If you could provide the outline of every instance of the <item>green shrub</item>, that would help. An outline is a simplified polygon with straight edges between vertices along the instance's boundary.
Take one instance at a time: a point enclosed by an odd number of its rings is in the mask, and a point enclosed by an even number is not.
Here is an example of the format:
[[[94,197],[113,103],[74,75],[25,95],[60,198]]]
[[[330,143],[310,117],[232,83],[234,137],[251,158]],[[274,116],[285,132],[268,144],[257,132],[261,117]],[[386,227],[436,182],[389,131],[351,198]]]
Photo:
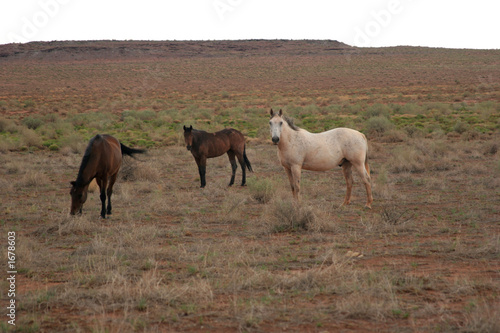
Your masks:
[[[19,141],[11,137],[0,136],[0,152],[6,152],[10,150],[14,150],[19,149],[19,145],[20,145]]]
[[[126,119],[127,117],[131,117],[140,120],[145,121],[149,121],[154,119],[157,117],[157,113],[155,111],[147,109],[147,110],[136,111],[134,110],[126,110],[122,112],[122,119]]]
[[[123,120],[123,121],[125,124],[127,129],[131,129],[142,130],[143,128],[143,124],[144,124],[141,120],[134,117],[128,116],[126,116]]]
[[[458,132],[456,133],[462,134],[468,130],[469,126],[467,123],[463,122],[460,120],[458,120],[453,127],[453,131]]]
[[[388,163],[391,172],[396,173],[406,172],[415,173],[423,172],[425,169],[425,159],[422,153],[414,147],[410,146],[406,147],[399,147],[395,149],[392,153],[392,157],[389,159]]]
[[[8,132],[12,133],[16,132],[16,126],[14,122],[14,121],[11,120],[6,118],[0,117],[0,132]]]
[[[40,118],[35,117],[31,116],[28,116],[22,120],[22,122],[28,129],[32,129],[34,130],[41,126],[43,122]]]
[[[419,128],[414,125],[408,125],[403,128],[403,129],[410,138],[420,138],[425,136],[425,135],[424,131],[420,128]]]
[[[68,147],[74,153],[79,153],[83,152],[88,142],[86,142],[84,138],[80,135],[76,133],[71,133],[61,141],[64,147]]]
[[[295,204],[293,201],[276,200],[271,208],[271,215],[270,232],[286,232],[302,230],[308,230],[313,229],[316,221],[316,216],[311,208]]]
[[[54,113],[49,113],[51,114],[46,114],[43,118],[44,122],[49,123],[56,123],[59,119],[58,115]]]
[[[407,136],[405,132],[400,130],[395,129],[391,129],[387,131],[384,134],[382,142],[394,143],[398,142],[402,142],[406,140]]]
[[[436,115],[434,116],[447,115],[451,113],[451,110],[450,105],[443,103],[430,103],[425,106],[427,111],[433,112]]]
[[[383,116],[377,116],[375,117],[369,118],[366,122],[365,129],[366,127],[366,132],[371,135],[379,135],[383,134],[394,127],[393,123],[387,118]]]
[[[419,105],[412,103],[407,103],[401,107],[400,112],[402,114],[421,114],[423,110],[422,109]]]
[[[21,134],[21,143],[23,146],[32,147],[41,147],[42,145],[42,138],[32,129],[23,129],[22,133]]]
[[[31,99],[29,99],[24,101],[23,106],[25,108],[31,108],[35,106],[35,102]]]
[[[359,103],[357,104],[347,104],[343,106],[343,109],[344,113],[356,115],[360,113],[362,111],[362,107]]]
[[[365,118],[380,117],[384,117],[389,118],[390,116],[390,109],[388,105],[378,103],[368,107],[366,111],[364,113]]]
[[[274,195],[276,191],[275,186],[270,179],[256,179],[258,180],[253,179],[249,179],[248,186],[251,194],[254,199],[260,203],[267,203],[271,200]]]
[[[74,127],[79,128],[86,126],[89,122],[90,121],[90,117],[89,114],[83,113],[81,114],[75,114],[70,120]]]

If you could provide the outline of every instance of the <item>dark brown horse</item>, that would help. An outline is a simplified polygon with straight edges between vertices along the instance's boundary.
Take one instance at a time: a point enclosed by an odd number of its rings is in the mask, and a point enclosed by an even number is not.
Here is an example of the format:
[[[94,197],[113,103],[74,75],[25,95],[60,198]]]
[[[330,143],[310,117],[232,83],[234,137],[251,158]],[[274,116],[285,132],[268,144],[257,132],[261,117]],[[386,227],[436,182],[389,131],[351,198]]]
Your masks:
[[[220,156],[227,152],[231,165],[232,174],[229,186],[233,185],[234,183],[237,166],[235,157],[237,157],[242,169],[242,186],[246,185],[246,166],[249,171],[253,171],[250,162],[246,156],[245,145],[245,139],[242,133],[232,128],[222,130],[215,133],[209,133],[204,131],[196,130],[191,126],[189,128],[184,125],[184,137],[187,148],[192,154],[198,166],[201,183],[201,188],[205,187],[206,183],[205,175],[206,171],[206,162],[207,158],[212,158]]]
[[[70,192],[72,200],[71,207],[71,215],[82,212],[82,208],[87,198],[87,193],[90,182],[95,178],[100,190],[100,197],[102,205],[101,212],[101,217],[105,218],[106,213],[111,215],[111,197],[113,190],[113,186],[116,180],[118,172],[121,166],[123,153],[130,156],[139,153],[144,153],[144,150],[130,148],[122,144],[115,138],[109,135],[97,135],[90,140],[82,160],[76,181],[71,182],[72,187]],[[105,205],[106,193],[108,198],[107,211]]]

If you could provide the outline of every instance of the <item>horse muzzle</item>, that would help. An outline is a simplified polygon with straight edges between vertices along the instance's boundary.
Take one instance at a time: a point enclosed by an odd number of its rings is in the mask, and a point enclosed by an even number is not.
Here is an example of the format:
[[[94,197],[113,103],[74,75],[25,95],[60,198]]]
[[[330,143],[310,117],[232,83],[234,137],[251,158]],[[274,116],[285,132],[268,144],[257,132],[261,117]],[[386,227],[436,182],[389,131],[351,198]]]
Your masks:
[[[280,138],[278,137],[272,137],[272,141],[274,145],[277,145],[279,142]]]
[[[191,151],[192,147],[191,145],[188,145],[187,148],[188,151]]]

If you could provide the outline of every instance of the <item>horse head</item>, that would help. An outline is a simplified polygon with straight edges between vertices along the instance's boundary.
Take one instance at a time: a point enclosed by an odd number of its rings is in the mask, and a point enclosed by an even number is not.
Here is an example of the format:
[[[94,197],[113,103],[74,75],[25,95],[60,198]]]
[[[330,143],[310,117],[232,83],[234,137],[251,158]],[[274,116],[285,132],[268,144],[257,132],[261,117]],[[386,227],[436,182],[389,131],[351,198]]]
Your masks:
[[[271,108],[270,113],[271,118],[269,124],[270,124],[270,128],[272,140],[273,144],[277,145],[279,142],[282,130],[283,122],[283,113],[281,109],[280,109],[278,113],[275,113]]]
[[[184,132],[184,137],[186,145],[188,151],[191,151],[193,142],[193,134],[192,132],[193,128],[191,124],[190,127],[183,126]]]
[[[83,205],[85,202],[87,198],[87,193],[88,185],[84,186],[81,185],[76,182],[77,181],[73,181],[69,183],[73,186],[72,187],[70,191],[71,199],[72,199],[71,206],[70,214],[73,215],[77,213],[81,214]]]

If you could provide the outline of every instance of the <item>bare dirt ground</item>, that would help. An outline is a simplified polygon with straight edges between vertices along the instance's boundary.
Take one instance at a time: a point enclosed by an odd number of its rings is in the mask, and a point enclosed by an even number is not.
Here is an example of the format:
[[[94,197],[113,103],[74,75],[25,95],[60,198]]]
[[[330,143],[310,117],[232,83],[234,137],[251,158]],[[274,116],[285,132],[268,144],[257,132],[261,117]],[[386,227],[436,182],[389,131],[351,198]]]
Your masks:
[[[175,107],[179,115],[170,120],[180,127],[196,113],[198,126],[247,126],[257,134],[247,141],[247,153],[255,172],[248,175],[248,187],[227,187],[231,170],[226,156],[208,161],[206,189],[200,189],[195,161],[183,145],[179,132],[172,142],[158,136],[158,144],[136,160],[126,159],[114,193],[112,217],[100,220],[98,193],[90,193],[82,216],[69,217],[69,181],[74,180],[86,141],[70,149],[5,149],[0,155],[0,217],[2,245],[9,231],[16,231],[16,328],[2,318],[2,331],[57,332],[291,331],[296,332],[497,332],[500,328],[500,192],[499,127],[483,132],[463,131],[437,132],[394,139],[393,134],[369,135],[374,200],[373,210],[364,210],[365,192],[356,177],[352,205],[340,208],[346,188],[340,169],[324,173],[302,172],[303,205],[294,206],[286,177],[267,137],[267,111],[272,106],[325,119],[332,115],[322,110],[331,105],[434,103],[471,106],[498,100],[499,51],[452,50],[411,48],[355,49],[337,42],[244,41],[240,42],[66,42],[0,46],[0,113],[6,120],[18,122],[31,115],[56,115],[62,119],[93,112],[120,115],[126,110],[151,108],[156,112]],[[499,119],[497,106],[477,123]],[[233,118],[223,110],[239,108],[244,116]],[[2,300],[8,300],[8,285],[2,277]],[[75,132],[94,127],[77,124]],[[341,117],[355,117],[360,114],[343,112]],[[439,114],[427,121],[444,122]],[[210,119],[210,112],[225,117]],[[7,138],[10,134],[6,128],[0,133]],[[321,107],[307,112],[311,104]],[[446,112],[441,116],[460,117]],[[197,109],[207,109],[200,117]],[[238,168],[236,185],[242,173]]]

